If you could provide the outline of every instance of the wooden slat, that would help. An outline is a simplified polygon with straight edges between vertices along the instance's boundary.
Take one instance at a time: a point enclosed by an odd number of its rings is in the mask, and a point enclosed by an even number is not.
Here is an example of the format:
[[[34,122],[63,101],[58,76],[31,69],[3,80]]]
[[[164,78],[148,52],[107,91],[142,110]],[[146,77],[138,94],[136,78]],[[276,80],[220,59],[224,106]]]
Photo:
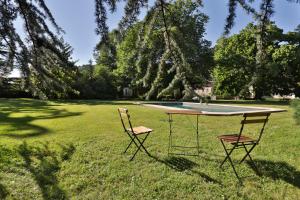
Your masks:
[[[246,124],[259,123],[263,123],[268,121],[268,119],[252,119],[250,120],[243,120],[242,119],[241,124]]]
[[[268,112],[258,112],[256,113],[246,113],[245,112],[244,117],[251,117],[264,116],[268,116],[272,113]]]
[[[216,137],[226,142],[234,143],[238,141],[239,134],[233,134],[229,135],[221,135]],[[250,137],[243,135],[241,135],[240,138],[239,142],[255,142],[256,140]]]
[[[126,119],[127,117],[129,120],[130,116],[130,115],[126,113],[120,113],[121,117]]]
[[[127,119],[129,122],[130,118],[130,115],[128,113],[128,109],[124,108],[118,108],[118,110],[120,114],[121,120],[124,122],[123,120]]]
[[[133,134],[137,134],[135,135],[146,133],[151,132],[154,130],[143,126],[137,126],[139,127],[135,127],[131,128],[133,129]],[[131,131],[131,129],[126,129],[129,131]]]
[[[122,113],[127,113],[128,111],[128,109],[124,108],[118,108],[119,112]]]

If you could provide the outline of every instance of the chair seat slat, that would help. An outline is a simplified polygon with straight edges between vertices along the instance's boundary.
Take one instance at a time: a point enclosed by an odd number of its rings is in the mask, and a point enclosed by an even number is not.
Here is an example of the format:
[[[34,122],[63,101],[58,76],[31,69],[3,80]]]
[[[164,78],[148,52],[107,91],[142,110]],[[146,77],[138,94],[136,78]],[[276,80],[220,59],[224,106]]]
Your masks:
[[[143,126],[139,126],[137,127],[133,127],[132,130],[133,130],[133,134],[139,135],[137,134],[142,134],[150,132],[154,131],[153,130],[149,128]],[[131,129],[126,129],[131,132],[132,132]]]
[[[247,117],[255,117],[264,116],[268,116],[272,113],[268,112],[259,112],[257,113],[246,113],[242,116]]]
[[[264,123],[268,121],[268,119],[249,119],[251,120],[245,119],[247,120],[243,120],[242,119],[241,124],[245,124],[260,123]]]

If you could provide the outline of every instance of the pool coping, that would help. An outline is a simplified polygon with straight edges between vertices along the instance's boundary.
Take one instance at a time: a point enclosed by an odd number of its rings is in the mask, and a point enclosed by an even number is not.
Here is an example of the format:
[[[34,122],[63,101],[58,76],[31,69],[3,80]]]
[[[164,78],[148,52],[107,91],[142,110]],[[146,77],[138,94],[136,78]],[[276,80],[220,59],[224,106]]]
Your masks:
[[[220,116],[227,116],[238,115],[242,115],[246,113],[258,113],[265,112],[274,113],[281,112],[285,112],[288,110],[282,109],[266,107],[249,106],[245,106],[229,105],[219,104],[208,104],[211,105],[222,106],[227,107],[246,108],[259,109],[261,110],[249,111],[245,111],[225,112],[215,112],[203,111],[199,111],[199,115],[202,114],[200,115]],[[196,109],[178,108],[169,106],[159,105],[155,105],[155,103],[175,104],[182,103],[182,105],[191,105],[196,106],[194,105],[198,105],[201,103],[187,102],[153,102],[145,103],[139,102],[135,104],[142,105],[148,107],[150,107],[167,110],[168,111],[190,110],[194,110]]]

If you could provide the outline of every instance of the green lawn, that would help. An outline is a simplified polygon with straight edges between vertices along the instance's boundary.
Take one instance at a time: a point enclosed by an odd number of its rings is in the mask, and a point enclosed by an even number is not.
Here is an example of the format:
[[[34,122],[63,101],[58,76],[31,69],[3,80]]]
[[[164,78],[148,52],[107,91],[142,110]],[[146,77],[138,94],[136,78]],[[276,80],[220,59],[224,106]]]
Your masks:
[[[163,110],[134,105],[129,102],[78,101],[56,102],[25,99],[0,99],[0,198],[15,199],[300,199],[300,127],[294,122],[293,113],[288,105],[266,105],[281,108],[288,109],[288,112],[271,115],[270,121],[260,145],[252,153],[261,175],[257,175],[247,162],[237,166],[237,171],[243,179],[243,186],[239,185],[228,163],[224,164],[224,171],[217,168],[225,155],[216,135],[239,130],[240,117],[212,117],[204,116],[200,117],[200,135],[201,155],[197,157],[167,157],[168,135],[168,126],[167,117]],[[146,142],[147,148],[154,157],[149,157],[139,152],[133,162],[128,160],[132,154],[121,154],[129,141],[127,136],[123,132],[117,111],[117,107],[126,107],[130,110],[134,124],[142,124],[155,130]],[[181,144],[192,143],[193,129],[191,122],[194,118],[177,117],[174,122],[181,125],[176,133],[177,142]],[[241,158],[243,151],[234,155],[236,163]]]

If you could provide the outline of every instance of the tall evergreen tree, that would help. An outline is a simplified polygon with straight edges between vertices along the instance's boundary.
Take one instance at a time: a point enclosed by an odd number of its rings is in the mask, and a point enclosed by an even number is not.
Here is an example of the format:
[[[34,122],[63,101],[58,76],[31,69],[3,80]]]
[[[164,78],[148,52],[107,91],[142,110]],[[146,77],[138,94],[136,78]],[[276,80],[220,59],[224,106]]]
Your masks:
[[[71,73],[74,63],[70,61],[70,56],[71,48],[60,39],[60,36],[63,31],[57,24],[46,4],[44,0],[0,0],[0,68],[2,73],[7,73],[17,66],[21,72],[21,73],[26,80],[27,86],[37,96],[43,98],[47,97],[49,91],[58,92],[58,88],[63,92],[70,89],[67,81],[65,81]],[[15,22],[17,18],[22,21],[25,32],[25,39],[16,31]],[[54,27],[54,31],[50,30]]]
[[[189,98],[195,95],[193,88],[196,84],[201,85],[205,80],[209,78],[209,69],[211,65],[212,57],[210,46],[210,42],[203,38],[205,27],[208,17],[202,13],[198,7],[199,5],[189,0],[178,0],[165,6],[168,11],[164,17],[158,13],[162,10],[160,3],[150,11],[143,21],[136,24],[127,30],[126,35],[120,44],[117,49],[117,72],[123,78],[125,85],[128,84],[135,88],[139,95],[143,96],[147,99],[162,98],[168,96],[179,98]],[[168,32],[164,31],[168,28]]]

